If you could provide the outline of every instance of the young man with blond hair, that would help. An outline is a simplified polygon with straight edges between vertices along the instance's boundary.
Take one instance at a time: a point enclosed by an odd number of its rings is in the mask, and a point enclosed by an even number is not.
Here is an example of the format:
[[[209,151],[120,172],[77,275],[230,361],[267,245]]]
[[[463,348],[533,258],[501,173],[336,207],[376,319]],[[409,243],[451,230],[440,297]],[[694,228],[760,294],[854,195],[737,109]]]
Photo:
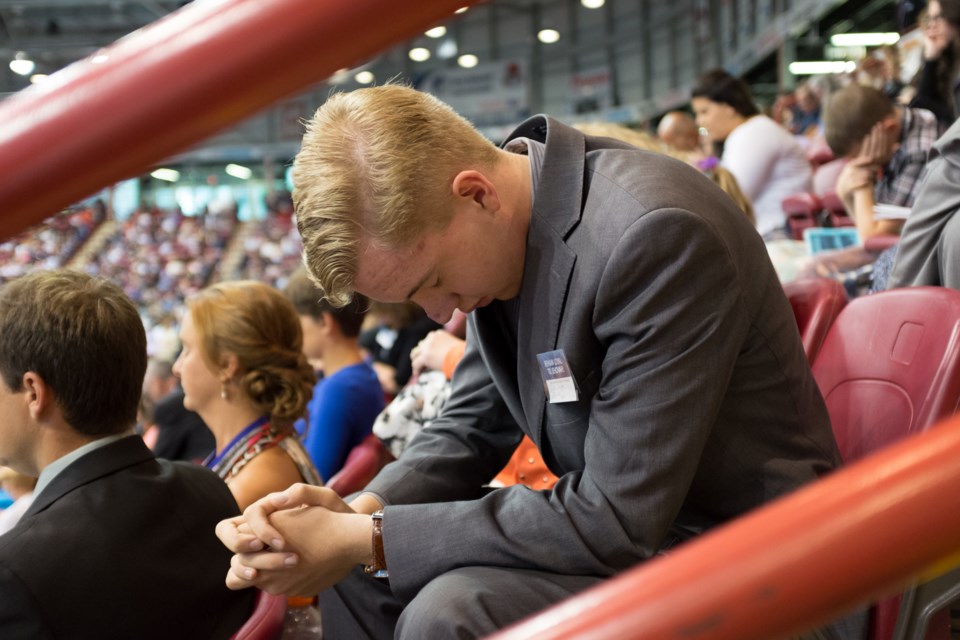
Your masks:
[[[736,206],[707,178],[681,162],[603,138],[590,138],[544,115],[524,122],[499,150],[436,98],[401,86],[384,86],[331,97],[311,121],[294,169],[298,221],[309,271],[327,297],[344,303],[356,291],[379,301],[415,301],[437,322],[446,322],[456,308],[469,313],[466,352],[454,375],[452,394],[441,415],[347,505],[329,490],[297,486],[252,505],[242,517],[221,522],[217,534],[236,554],[226,581],[233,589],[257,585],[274,592],[320,594],[326,635],[330,637],[479,637],[526,616],[833,470],[840,461],[824,406],[803,353],[790,308],[759,236]],[[526,434],[559,480],[552,490],[485,487]]]

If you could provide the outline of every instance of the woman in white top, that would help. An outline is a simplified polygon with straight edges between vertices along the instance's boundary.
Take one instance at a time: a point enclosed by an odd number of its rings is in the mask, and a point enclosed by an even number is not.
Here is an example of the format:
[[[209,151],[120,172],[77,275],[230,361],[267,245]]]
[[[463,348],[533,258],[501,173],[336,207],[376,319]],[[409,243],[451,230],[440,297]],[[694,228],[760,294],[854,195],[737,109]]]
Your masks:
[[[714,143],[723,143],[721,165],[733,174],[742,191],[752,203],[756,217],[758,231],[767,240],[786,238],[786,219],[782,207],[783,198],[793,194],[812,190],[812,168],[802,149],[789,132],[768,117],[760,114],[744,81],[722,70],[713,70],[700,77],[692,92],[692,105],[698,125],[706,130],[708,138]]]

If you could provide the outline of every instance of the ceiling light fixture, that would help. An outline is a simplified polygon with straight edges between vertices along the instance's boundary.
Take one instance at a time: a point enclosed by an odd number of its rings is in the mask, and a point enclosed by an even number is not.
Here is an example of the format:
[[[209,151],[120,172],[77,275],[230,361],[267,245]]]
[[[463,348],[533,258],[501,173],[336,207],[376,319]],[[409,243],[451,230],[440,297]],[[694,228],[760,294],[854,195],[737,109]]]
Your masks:
[[[557,30],[553,29],[543,29],[538,32],[537,37],[539,41],[543,43],[548,44],[556,43],[560,38],[560,34]]]
[[[883,33],[858,33],[836,34],[830,37],[830,41],[833,46],[840,47],[871,46],[879,46],[896,44],[900,39],[900,35],[895,32],[885,32]]]
[[[468,9],[470,7],[462,7],[453,12],[456,14],[460,14],[465,13]]]
[[[600,8],[605,5],[605,0],[581,0],[581,5],[588,9],[595,9]]]
[[[30,78],[30,82],[33,84],[37,84],[42,82],[48,79],[48,74],[39,73],[33,74]]]
[[[408,53],[409,58],[414,61],[418,62],[422,62],[428,60],[431,56],[429,49],[422,47],[418,47],[411,49]]]
[[[231,163],[226,165],[225,172],[229,175],[242,180],[249,180],[252,176],[253,172],[250,168],[240,165]]]
[[[793,62],[788,65],[789,72],[794,75],[811,75],[848,73],[854,71],[856,67],[856,63],[852,61],[806,61],[804,62]]]
[[[472,68],[476,66],[480,62],[477,56],[473,54],[464,54],[459,57],[457,61],[459,65],[464,68]]]
[[[364,70],[357,73],[354,77],[355,81],[360,84],[371,84],[375,80],[375,76],[372,72]]]
[[[13,59],[9,64],[9,68],[15,73],[22,76],[27,76],[34,72],[35,66],[35,62],[29,59],[26,53],[21,51],[16,53]]]
[[[435,27],[430,29],[425,32],[425,35],[431,38],[435,39],[443,37],[447,32],[447,28],[442,25]]]
[[[458,49],[456,42],[451,38],[447,38],[438,45],[437,50],[437,56],[442,59],[451,59],[457,55]]]
[[[174,182],[178,181],[180,177],[180,173],[176,170],[168,168],[158,168],[149,174],[153,177],[157,179],[169,182]]]

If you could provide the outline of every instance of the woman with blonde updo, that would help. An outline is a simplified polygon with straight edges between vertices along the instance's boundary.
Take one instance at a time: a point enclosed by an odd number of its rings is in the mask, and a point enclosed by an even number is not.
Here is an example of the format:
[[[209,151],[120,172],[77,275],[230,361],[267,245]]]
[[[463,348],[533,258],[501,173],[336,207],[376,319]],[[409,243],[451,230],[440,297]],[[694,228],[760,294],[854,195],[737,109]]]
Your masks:
[[[293,429],[294,422],[304,414],[316,381],[314,372],[302,352],[303,337],[300,321],[291,303],[278,291],[267,285],[252,280],[217,284],[202,291],[187,301],[187,310],[181,326],[182,351],[174,366],[174,373],[180,378],[184,393],[184,406],[198,413],[210,428],[216,440],[216,450],[204,463],[226,481],[241,509],[271,492],[283,490],[298,481],[320,486],[321,480]]]

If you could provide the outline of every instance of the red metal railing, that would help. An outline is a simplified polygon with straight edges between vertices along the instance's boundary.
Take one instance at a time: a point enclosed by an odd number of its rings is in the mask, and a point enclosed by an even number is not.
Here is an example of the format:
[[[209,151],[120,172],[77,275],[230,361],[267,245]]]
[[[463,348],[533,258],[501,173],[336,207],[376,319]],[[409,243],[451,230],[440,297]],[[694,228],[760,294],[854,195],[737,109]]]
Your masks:
[[[195,2],[133,34],[0,103],[0,239],[8,237],[107,185],[142,172],[153,164],[270,105],[419,32],[474,0],[425,0],[411,3],[392,0],[207,0]]]
[[[880,596],[897,592],[915,576],[960,550],[960,417],[955,417],[928,431],[882,451],[687,544],[666,557],[657,558],[493,636],[494,640],[550,640],[581,638],[596,640],[726,639],[739,640],[782,638],[818,625]]]

